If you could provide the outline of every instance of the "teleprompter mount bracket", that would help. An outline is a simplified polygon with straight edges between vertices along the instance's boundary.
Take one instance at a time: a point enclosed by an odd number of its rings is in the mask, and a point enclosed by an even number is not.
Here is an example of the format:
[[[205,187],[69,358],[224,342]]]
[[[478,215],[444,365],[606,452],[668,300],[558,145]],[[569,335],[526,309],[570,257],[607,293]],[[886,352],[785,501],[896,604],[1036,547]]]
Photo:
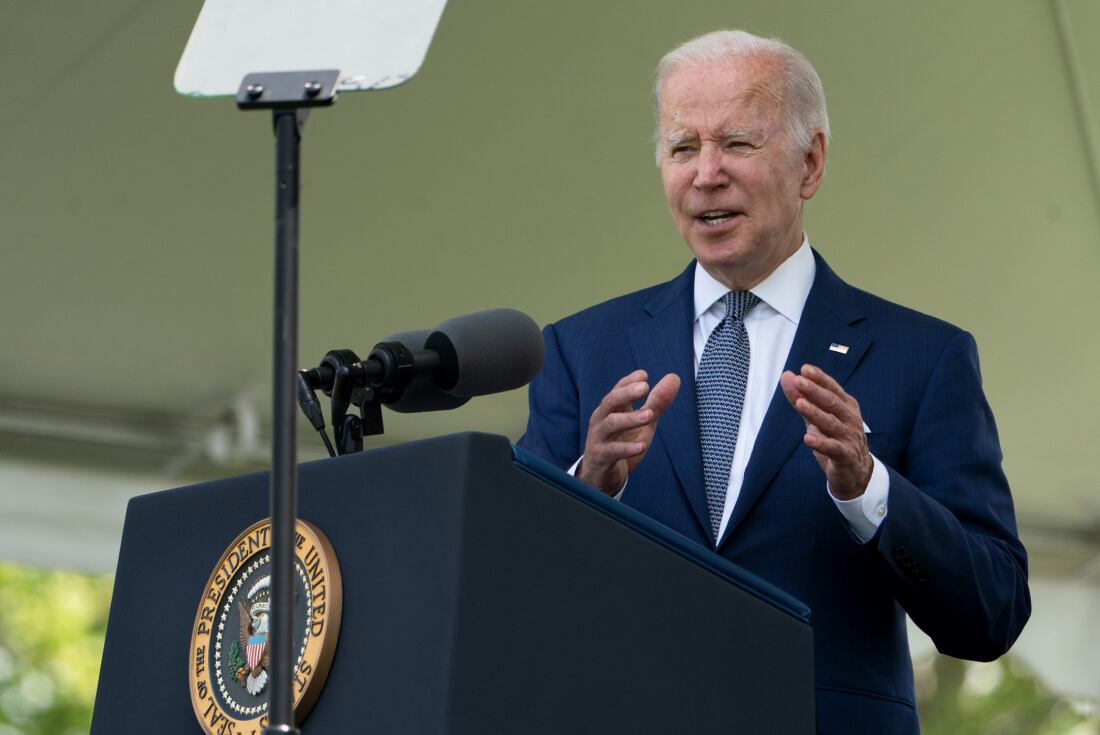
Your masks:
[[[249,73],[243,79],[235,97],[238,109],[287,109],[330,106],[336,101],[336,85],[341,73],[337,69],[310,71],[272,72]]]

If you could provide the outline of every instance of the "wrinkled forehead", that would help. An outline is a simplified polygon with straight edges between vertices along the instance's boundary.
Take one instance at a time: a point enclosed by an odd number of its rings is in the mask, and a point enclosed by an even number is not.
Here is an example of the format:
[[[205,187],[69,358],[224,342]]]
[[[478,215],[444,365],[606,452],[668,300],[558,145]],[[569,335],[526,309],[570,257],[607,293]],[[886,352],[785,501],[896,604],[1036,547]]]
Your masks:
[[[772,57],[744,56],[725,60],[721,62],[683,64],[671,71],[662,83],[658,115],[663,128],[686,124],[695,125],[709,121],[715,124],[741,122],[762,125],[778,121],[782,116],[785,100],[782,72],[777,59]]]

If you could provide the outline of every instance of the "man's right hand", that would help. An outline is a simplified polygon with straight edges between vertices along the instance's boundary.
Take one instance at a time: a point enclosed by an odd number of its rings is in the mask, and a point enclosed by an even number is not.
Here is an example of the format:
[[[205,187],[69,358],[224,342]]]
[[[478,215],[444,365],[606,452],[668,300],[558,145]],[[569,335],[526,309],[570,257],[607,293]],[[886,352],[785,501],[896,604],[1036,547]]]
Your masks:
[[[680,386],[680,379],[675,373],[666,374],[650,391],[645,370],[638,370],[622,378],[603,399],[591,416],[583,459],[575,476],[612,497],[622,490],[629,474],[643,458],[651,443],[659,419],[672,401]],[[639,409],[632,409],[633,404],[644,399],[645,403]]]

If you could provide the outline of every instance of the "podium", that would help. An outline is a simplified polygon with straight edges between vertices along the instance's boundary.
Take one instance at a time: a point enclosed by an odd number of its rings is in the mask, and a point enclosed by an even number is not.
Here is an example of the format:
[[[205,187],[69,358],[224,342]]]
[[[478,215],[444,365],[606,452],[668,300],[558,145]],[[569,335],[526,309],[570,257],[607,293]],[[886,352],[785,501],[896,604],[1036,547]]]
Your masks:
[[[747,572],[509,444],[503,437],[470,432],[303,464],[300,468],[299,517],[321,529],[333,545],[343,578],[343,621],[327,684],[301,728],[304,734],[370,733],[443,735],[623,733],[813,733],[814,685],[809,611],[803,604]],[[268,473],[257,473],[133,498],[128,506],[91,730],[92,735],[146,732],[194,735],[202,732],[190,703],[188,687],[189,641],[197,604],[220,554],[239,532],[267,515]]]

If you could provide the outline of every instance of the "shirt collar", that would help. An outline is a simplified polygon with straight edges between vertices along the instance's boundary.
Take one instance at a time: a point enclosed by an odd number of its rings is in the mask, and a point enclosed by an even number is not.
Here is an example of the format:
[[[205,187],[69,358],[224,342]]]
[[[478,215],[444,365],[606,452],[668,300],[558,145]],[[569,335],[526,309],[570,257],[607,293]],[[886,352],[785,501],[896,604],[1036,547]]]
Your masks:
[[[804,234],[801,246],[760,283],[750,290],[763,302],[794,324],[798,324],[816,273],[816,265],[808,239]],[[707,273],[700,264],[696,263],[694,282],[695,321],[726,293],[730,290]]]

